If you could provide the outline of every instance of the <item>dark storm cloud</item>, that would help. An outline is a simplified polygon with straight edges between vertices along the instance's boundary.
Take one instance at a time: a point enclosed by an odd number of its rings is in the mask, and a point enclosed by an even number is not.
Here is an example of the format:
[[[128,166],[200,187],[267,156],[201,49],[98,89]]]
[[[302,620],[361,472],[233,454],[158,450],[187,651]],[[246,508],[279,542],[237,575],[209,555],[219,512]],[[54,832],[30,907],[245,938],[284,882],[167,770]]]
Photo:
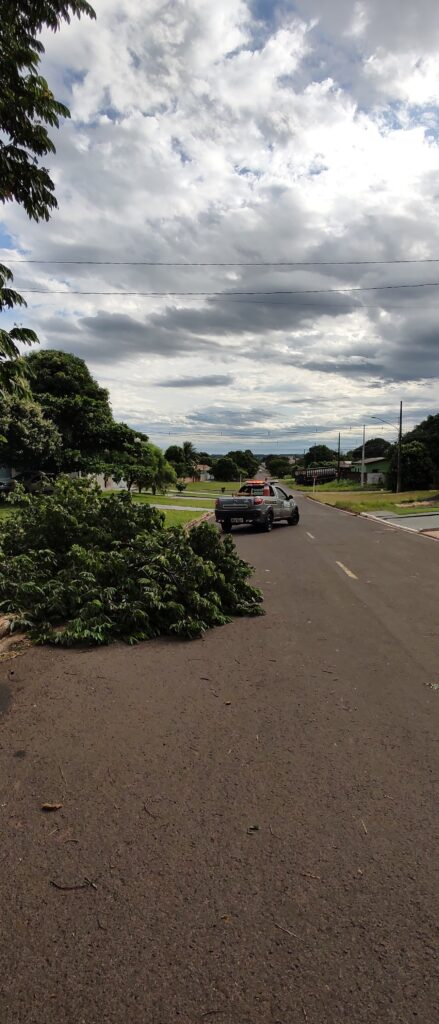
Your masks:
[[[158,386],[168,388],[183,388],[206,387],[229,386],[233,383],[235,378],[232,374],[213,374],[209,375],[204,375],[189,377],[184,377],[165,379],[158,382]]]

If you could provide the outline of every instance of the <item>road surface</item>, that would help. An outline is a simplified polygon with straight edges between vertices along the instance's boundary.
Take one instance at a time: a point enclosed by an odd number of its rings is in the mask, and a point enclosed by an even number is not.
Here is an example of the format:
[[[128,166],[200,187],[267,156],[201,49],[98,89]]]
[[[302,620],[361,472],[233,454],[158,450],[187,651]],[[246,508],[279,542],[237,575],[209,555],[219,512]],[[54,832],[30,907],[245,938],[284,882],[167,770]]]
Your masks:
[[[37,649],[0,666],[0,756],[1,872],[0,1024],[312,1024],[432,1024],[439,1019],[438,934],[439,910],[439,700],[438,619],[439,543],[330,509],[303,499],[300,526],[281,526],[268,535],[236,530],[239,551],[254,564],[266,597],[266,618],[237,621],[195,643],[162,642],[81,653]],[[45,801],[63,804],[56,812],[40,811]]]

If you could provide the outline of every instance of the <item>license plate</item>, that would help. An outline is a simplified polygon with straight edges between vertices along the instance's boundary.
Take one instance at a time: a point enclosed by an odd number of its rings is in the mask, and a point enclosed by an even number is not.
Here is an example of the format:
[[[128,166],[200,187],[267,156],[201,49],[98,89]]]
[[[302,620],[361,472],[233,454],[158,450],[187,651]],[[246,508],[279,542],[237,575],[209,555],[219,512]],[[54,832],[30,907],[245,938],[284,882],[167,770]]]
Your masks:
[[[241,518],[232,518],[231,521],[232,524],[238,524],[243,522],[242,516]]]

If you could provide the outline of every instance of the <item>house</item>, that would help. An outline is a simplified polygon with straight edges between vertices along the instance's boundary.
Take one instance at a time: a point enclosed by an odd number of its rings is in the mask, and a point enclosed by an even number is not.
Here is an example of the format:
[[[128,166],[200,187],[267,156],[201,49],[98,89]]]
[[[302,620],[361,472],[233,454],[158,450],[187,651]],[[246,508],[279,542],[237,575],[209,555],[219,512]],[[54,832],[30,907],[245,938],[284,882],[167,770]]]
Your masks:
[[[206,464],[198,464],[195,468],[195,472],[194,476],[196,480],[203,481],[210,481],[214,479],[213,475],[211,473],[211,467]]]
[[[387,475],[390,465],[390,457],[382,456],[380,457],[370,457],[364,459],[365,479],[367,484],[386,484],[387,480]],[[361,475],[362,469],[362,459],[351,462],[350,471],[354,479]]]

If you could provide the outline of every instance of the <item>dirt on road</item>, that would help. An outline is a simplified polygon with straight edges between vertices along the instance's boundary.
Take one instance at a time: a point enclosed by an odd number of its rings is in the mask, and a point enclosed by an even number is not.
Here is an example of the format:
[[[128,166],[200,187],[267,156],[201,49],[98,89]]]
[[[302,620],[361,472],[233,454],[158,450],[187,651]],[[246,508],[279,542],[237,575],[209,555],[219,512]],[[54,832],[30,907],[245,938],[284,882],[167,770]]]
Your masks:
[[[432,1024],[439,1019],[438,937],[439,905],[439,694],[437,598],[439,547],[420,538],[307,503],[301,526],[258,537],[243,531],[237,541],[241,554],[252,561],[266,596],[266,618],[237,621],[193,643],[160,641],[129,649],[118,646],[84,653],[36,649],[0,666],[0,906],[0,1022],[6,1024],[187,1024],[216,1021],[220,1024]]]

